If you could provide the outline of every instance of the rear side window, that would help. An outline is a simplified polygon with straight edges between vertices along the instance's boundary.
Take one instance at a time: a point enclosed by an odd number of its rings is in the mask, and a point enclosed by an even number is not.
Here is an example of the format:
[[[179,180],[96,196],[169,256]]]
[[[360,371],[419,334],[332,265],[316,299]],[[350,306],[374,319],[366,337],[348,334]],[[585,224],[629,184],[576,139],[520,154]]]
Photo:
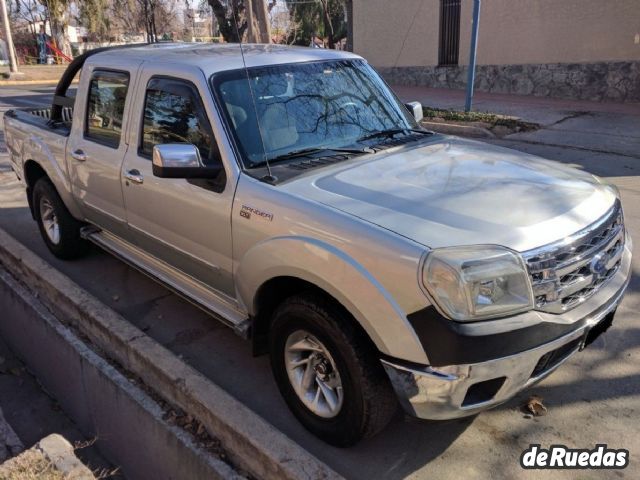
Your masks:
[[[147,87],[144,112],[142,139],[140,150],[143,155],[151,156],[154,145],[172,143],[187,143],[195,145],[199,149],[202,160],[205,165],[214,163],[217,158],[216,146],[210,125],[199,94],[194,85],[186,81],[167,78],[155,78],[150,80]]]
[[[128,73],[96,70],[93,74],[90,82],[85,130],[85,137],[114,148],[118,148],[121,138],[124,107],[128,88],[129,78]]]

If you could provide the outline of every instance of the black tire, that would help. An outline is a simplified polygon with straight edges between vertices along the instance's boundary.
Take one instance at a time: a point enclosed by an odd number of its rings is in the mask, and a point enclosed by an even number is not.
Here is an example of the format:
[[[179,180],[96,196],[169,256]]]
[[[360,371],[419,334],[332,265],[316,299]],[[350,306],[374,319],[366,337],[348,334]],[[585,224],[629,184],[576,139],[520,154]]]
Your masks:
[[[67,260],[82,257],[88,250],[88,242],[82,239],[80,235],[80,231],[82,224],[71,215],[53,185],[48,178],[43,177],[38,180],[33,189],[33,204],[34,214],[42,237],[49,250],[58,258]],[[58,225],[59,233],[59,237],[57,241],[51,238],[47,232],[44,223],[41,206],[43,201],[48,203],[52,208]]]
[[[292,412],[309,431],[331,445],[342,447],[350,446],[362,439],[376,434],[386,426],[397,410],[397,399],[373,345],[356,327],[352,318],[332,300],[318,293],[310,292],[291,297],[281,304],[273,315],[269,336],[271,363],[274,376],[281,393]],[[301,400],[291,383],[285,364],[286,343],[289,336],[301,330],[315,336],[329,352],[339,373],[343,390],[343,399],[339,412],[332,418],[324,418],[311,411]]]

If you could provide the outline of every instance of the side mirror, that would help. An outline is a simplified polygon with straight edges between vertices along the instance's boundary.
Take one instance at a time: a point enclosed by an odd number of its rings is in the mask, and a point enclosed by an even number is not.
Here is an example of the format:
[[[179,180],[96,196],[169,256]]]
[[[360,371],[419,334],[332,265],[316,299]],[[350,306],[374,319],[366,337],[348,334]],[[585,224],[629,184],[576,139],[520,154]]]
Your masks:
[[[423,108],[421,102],[417,102],[413,101],[415,102],[410,102],[405,104],[405,106],[413,116],[416,121],[416,122],[420,122],[424,117]]]
[[[223,169],[222,165],[206,166],[203,165],[198,148],[192,144],[162,144],[154,146],[152,158],[152,169],[154,176],[164,178],[201,179],[215,179]]]

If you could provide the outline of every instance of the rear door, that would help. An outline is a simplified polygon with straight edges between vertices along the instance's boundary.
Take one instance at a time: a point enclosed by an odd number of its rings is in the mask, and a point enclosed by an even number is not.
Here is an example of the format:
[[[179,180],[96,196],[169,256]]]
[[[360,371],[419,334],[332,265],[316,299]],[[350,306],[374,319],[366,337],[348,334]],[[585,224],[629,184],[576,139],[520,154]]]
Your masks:
[[[160,178],[153,175],[151,158],[154,145],[170,143],[190,143],[198,147],[204,164],[212,161],[219,148],[210,120],[213,107],[208,90],[200,90],[199,85],[207,83],[205,78],[185,68],[180,75],[167,75],[168,69],[157,71],[151,66],[141,71],[138,99],[131,131],[132,139],[124,161],[122,175],[123,189],[129,227],[138,245],[148,253],[232,299],[235,295],[232,277],[231,226],[230,216],[235,183],[225,170],[216,180],[195,180]]]
[[[129,69],[84,67],[89,71],[83,72],[83,82],[76,100],[76,109],[81,110],[76,113],[67,147],[67,162],[73,192],[86,219],[95,224],[120,236],[127,237],[126,218],[120,178],[121,166],[127,147],[124,133],[127,119],[126,114],[131,98],[130,92],[133,73]]]

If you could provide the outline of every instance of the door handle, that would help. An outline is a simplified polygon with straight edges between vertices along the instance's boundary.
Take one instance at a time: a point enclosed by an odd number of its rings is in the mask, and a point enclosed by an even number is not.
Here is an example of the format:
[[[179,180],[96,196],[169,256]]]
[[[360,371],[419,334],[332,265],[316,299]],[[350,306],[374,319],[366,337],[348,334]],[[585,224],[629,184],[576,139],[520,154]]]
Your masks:
[[[82,162],[86,161],[88,157],[87,156],[81,149],[77,149],[71,153],[72,158],[73,158],[78,161]]]
[[[133,169],[131,170],[127,170],[125,173],[125,178],[130,181],[137,184],[142,184],[144,180],[143,179],[143,175],[137,169]]]

